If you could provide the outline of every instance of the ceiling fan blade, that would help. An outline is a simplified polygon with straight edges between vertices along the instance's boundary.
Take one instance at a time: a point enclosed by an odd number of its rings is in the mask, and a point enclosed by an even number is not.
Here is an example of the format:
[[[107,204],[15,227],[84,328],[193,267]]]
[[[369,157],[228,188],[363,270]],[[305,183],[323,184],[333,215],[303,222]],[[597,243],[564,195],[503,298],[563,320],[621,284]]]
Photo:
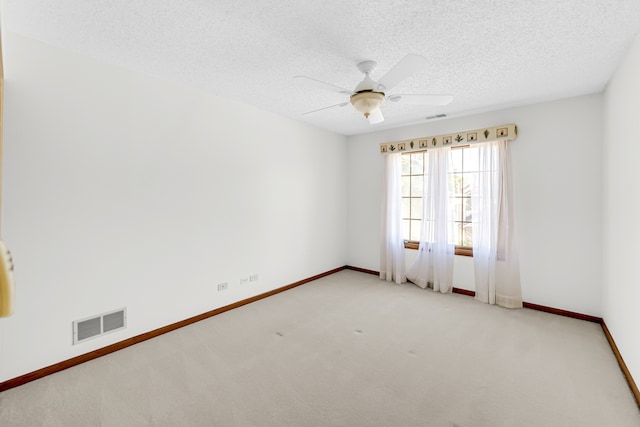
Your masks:
[[[319,88],[342,94],[351,95],[352,91],[332,84],[330,83],[319,80],[306,76],[294,76],[293,78],[300,81],[307,83]]]
[[[349,104],[349,102],[342,102],[344,103],[336,104],[331,106],[325,107],[318,109],[302,113],[302,115],[305,115],[317,112],[324,110],[330,109],[336,107],[343,107]]]
[[[447,105],[453,101],[454,97],[451,95],[423,94],[395,94],[388,97],[388,100],[394,102],[400,102],[408,104],[421,105],[427,105],[440,106]]]
[[[409,54],[387,72],[378,82],[378,90],[385,91],[389,90],[427,65],[427,59],[422,56],[413,54]]]
[[[380,108],[379,108],[370,113],[368,119],[371,125],[372,124],[376,124],[381,122],[385,120],[384,119],[382,112]]]

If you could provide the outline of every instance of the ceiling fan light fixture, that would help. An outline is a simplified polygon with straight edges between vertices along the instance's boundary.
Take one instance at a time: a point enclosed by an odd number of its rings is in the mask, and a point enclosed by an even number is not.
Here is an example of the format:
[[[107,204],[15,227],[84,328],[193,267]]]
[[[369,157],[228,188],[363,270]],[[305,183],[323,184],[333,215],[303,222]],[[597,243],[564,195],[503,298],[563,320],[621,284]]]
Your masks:
[[[367,118],[369,118],[370,114],[375,111],[379,109],[381,105],[385,98],[385,94],[381,92],[377,92],[370,90],[361,91],[352,95],[350,98],[351,103],[356,110],[362,114]]]

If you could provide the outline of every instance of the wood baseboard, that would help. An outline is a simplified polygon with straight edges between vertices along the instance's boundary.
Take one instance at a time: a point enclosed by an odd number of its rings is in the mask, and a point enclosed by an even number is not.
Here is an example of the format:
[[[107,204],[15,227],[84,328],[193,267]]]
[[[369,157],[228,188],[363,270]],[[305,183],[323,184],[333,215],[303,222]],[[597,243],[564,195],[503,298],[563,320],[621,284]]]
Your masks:
[[[475,291],[468,290],[459,288],[453,287],[452,290],[453,293],[460,294],[468,296],[475,297]]]
[[[602,324],[603,320],[602,318],[585,314],[570,311],[536,304],[525,302],[523,302],[523,307],[535,310],[540,311],[546,312],[558,315],[596,323]]]
[[[67,360],[48,366],[26,374],[0,383],[0,392],[16,387],[49,375],[114,352],[144,341],[225,312],[242,306],[271,296],[338,272],[347,268],[342,266],[273,290],[236,302],[166,326],[133,337]]]
[[[601,323],[602,328],[611,348],[626,379],[630,389],[635,398],[639,408],[640,408],[640,391],[625,363],[611,334],[604,320]]]
[[[360,272],[374,275],[379,276],[379,272],[377,271],[361,268],[347,265],[345,268],[351,270]]]
[[[523,302],[523,307],[526,308],[541,311],[558,315],[592,322],[600,324],[604,321],[602,318],[584,314],[556,308],[531,303],[527,302]],[[475,297],[475,291],[453,287],[453,293],[455,293]]]
[[[531,309],[550,313],[567,317],[575,318],[580,320],[584,320],[600,324],[603,324],[603,319],[599,317],[584,314],[556,308],[541,305],[527,302],[523,302],[523,307]],[[344,268],[351,270],[357,271],[374,275],[379,275],[378,271],[371,270],[348,265]],[[468,296],[475,297],[475,291],[453,287],[452,292]]]

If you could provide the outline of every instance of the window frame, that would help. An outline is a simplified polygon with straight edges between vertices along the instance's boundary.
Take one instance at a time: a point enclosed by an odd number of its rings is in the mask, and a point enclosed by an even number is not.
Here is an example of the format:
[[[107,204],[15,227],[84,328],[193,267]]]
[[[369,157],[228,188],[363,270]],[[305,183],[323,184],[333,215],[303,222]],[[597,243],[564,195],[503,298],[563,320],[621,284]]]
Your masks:
[[[455,255],[473,257],[473,248],[471,247],[455,245]],[[404,242],[404,246],[406,249],[417,250],[419,247],[419,242],[415,241],[405,240]]]

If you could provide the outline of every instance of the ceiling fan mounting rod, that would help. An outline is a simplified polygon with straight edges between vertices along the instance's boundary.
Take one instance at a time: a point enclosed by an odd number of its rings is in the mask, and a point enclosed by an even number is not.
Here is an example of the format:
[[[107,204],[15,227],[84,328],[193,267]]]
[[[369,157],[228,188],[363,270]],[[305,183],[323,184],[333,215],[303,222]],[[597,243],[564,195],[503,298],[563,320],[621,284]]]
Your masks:
[[[375,61],[369,60],[368,60],[360,62],[357,66],[358,68],[363,74],[368,75],[374,70],[377,64]]]

